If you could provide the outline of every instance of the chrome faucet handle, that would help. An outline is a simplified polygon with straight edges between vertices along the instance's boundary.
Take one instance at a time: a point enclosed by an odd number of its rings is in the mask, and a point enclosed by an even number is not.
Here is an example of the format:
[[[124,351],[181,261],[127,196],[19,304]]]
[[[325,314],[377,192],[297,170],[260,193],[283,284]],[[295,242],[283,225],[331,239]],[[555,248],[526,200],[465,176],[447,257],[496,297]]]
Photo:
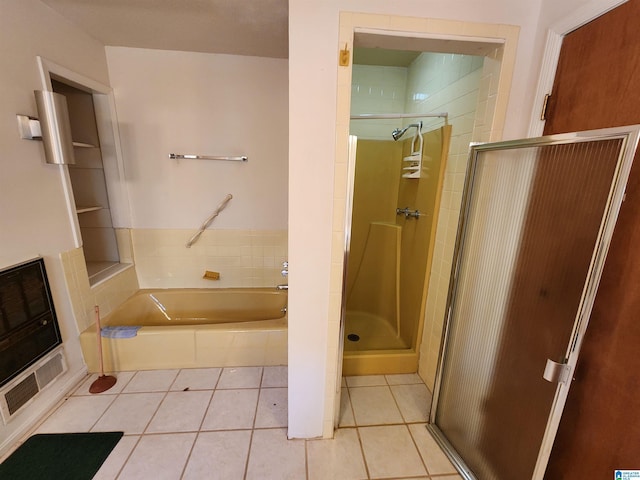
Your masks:
[[[282,266],[286,269],[288,269],[289,263],[288,265],[288,261],[284,261],[282,264]]]
[[[283,268],[284,267],[282,271],[281,269],[281,275],[285,277],[288,275],[288,261],[286,261],[282,263]]]

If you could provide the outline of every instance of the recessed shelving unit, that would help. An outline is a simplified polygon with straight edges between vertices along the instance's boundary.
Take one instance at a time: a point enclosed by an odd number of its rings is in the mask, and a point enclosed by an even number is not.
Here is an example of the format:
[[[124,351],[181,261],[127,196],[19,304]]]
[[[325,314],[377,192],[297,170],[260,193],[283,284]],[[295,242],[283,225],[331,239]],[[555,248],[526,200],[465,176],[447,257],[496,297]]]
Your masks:
[[[87,269],[90,283],[95,283],[120,264],[118,248],[112,221],[95,111],[92,94],[70,85],[51,79],[54,92],[64,95],[68,106],[75,160],[75,165],[68,165],[69,177],[72,189]]]

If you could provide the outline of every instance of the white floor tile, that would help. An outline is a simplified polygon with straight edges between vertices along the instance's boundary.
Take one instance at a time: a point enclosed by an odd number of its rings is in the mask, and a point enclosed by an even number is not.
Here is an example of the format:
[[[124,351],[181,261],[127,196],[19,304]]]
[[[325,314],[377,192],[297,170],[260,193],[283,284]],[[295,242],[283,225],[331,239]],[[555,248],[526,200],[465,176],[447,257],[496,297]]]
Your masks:
[[[408,426],[412,436],[413,437],[424,462],[428,470],[431,475],[448,474],[458,473],[455,468],[440,448],[426,428],[426,424],[414,424]]]
[[[288,383],[288,370],[287,366],[268,366],[264,368],[261,387],[287,387]]]
[[[161,404],[146,430],[146,433],[171,432],[179,432],[198,431],[210,402],[213,391],[182,391],[180,392],[169,392],[163,400]]]
[[[102,465],[92,480],[114,480],[126,462],[137,443],[140,438],[138,435],[123,436]]]
[[[83,383],[74,391],[73,396],[88,395],[112,395],[120,393],[130,380],[134,376],[136,372],[116,372],[114,373],[105,373],[108,375],[116,377],[116,382],[114,386],[108,390],[99,394],[91,394],[89,391],[91,384],[98,378],[99,374],[90,374]]]
[[[94,396],[88,397],[84,396],[70,397],[50,416],[38,428],[36,433],[59,433],[88,432],[117,397],[111,395],[109,396]]]
[[[349,376],[345,377],[347,386],[350,387],[377,386],[388,385],[384,375],[366,375],[364,376]]]
[[[221,368],[204,368],[202,369],[183,369],[178,374],[170,389],[172,391],[213,390],[216,386],[222,370]]]
[[[259,391],[258,389],[241,389],[239,390],[216,390],[213,395],[209,408],[205,416],[201,429],[204,430],[218,430],[249,429],[253,428],[254,421]]]
[[[134,394],[122,394],[117,397],[100,419],[90,431],[123,431],[127,434],[141,434],[144,430],[157,409],[165,394],[163,393],[138,393]]]
[[[295,480],[304,479],[306,475],[305,460],[305,442],[301,440],[287,440],[286,429],[254,430],[250,452],[246,480]]]
[[[369,425],[381,425],[403,423],[402,417],[388,386],[378,386],[374,387],[366,387],[350,388],[349,392],[353,409],[355,421],[358,426]]]
[[[118,478],[118,480],[139,480],[143,479],[166,480],[179,480],[196,437],[196,433],[174,433],[172,434],[146,435],[142,436]]]
[[[371,478],[391,478],[426,475],[426,471],[406,425],[367,427],[359,428],[364,454]]]
[[[342,388],[340,402],[340,406],[339,427],[346,427],[355,426],[355,421],[351,405],[349,391],[347,388]]]
[[[153,392],[168,391],[171,385],[174,381],[178,373],[178,370],[152,370],[148,371],[138,371],[123,390],[124,393]]]
[[[247,460],[251,438],[251,430],[234,431],[202,432],[198,435],[182,479],[187,480],[230,480],[243,478]]]
[[[262,367],[236,367],[232,368],[224,368],[217,386],[218,389],[229,389],[252,388],[259,388],[260,386],[262,374]]]
[[[417,373],[413,373],[411,374],[401,374],[385,375],[386,380],[389,385],[394,385],[417,384],[425,384]]]
[[[315,440],[307,442],[307,449],[309,480],[323,480],[327,479],[338,480],[356,480],[368,478],[356,429],[337,429],[333,440]]]
[[[288,423],[288,388],[265,388],[260,390],[255,423],[255,428],[286,427]]]
[[[424,384],[415,384],[413,385],[396,385],[390,387],[395,398],[401,413],[406,423],[424,422],[428,421],[431,401],[431,395],[427,388]]]

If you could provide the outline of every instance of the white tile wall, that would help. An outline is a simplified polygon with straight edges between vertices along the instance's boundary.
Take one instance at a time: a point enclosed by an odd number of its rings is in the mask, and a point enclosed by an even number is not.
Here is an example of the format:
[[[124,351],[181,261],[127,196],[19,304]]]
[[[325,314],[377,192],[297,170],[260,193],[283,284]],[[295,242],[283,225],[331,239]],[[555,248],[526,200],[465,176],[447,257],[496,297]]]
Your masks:
[[[361,65],[353,65],[352,75],[351,110],[351,115],[370,113],[404,113],[408,70],[403,67],[396,67]],[[389,140],[394,129],[402,126],[402,121],[398,119],[386,119],[382,120],[352,120],[350,124],[350,133],[360,138]]]
[[[415,102],[407,107],[414,110],[420,106],[449,112],[449,121],[453,127],[449,158],[447,163],[436,237],[436,242],[425,315],[425,323],[420,351],[419,372],[429,388],[433,389],[434,385],[443,326],[452,263],[470,142],[488,141],[495,137],[497,125],[494,118],[502,56],[502,48],[498,48],[486,57],[437,55],[425,60],[421,57],[417,60],[440,63],[443,76],[454,82],[430,96],[426,86],[442,84],[440,80],[410,75],[410,79],[421,78],[423,87],[417,80],[408,90],[419,91],[422,87],[428,97],[419,105]]]

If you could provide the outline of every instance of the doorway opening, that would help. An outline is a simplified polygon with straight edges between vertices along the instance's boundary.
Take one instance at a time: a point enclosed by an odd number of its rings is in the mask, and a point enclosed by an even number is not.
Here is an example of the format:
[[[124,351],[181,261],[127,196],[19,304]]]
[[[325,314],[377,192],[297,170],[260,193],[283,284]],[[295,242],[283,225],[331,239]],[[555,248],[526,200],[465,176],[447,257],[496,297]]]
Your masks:
[[[350,162],[348,221],[345,229],[348,239],[343,292],[344,351],[342,374],[350,375],[417,373],[423,334],[428,336],[427,346],[439,350],[442,319],[435,318],[438,295],[429,295],[431,283],[437,289],[438,281],[449,275],[443,257],[452,251],[453,237],[446,238],[446,229],[459,209],[462,185],[457,185],[463,175],[469,143],[482,140],[488,123],[492,124],[495,98],[491,83],[499,73],[505,45],[495,42],[468,42],[421,38],[401,38],[370,32],[355,31],[349,134],[358,138],[351,142]],[[435,237],[439,227],[442,231],[439,240]],[[396,138],[403,131],[406,138]]]
[[[413,372],[417,371],[429,389],[433,389],[440,350],[444,314],[457,225],[460,209],[469,141],[482,142],[501,139],[513,71],[519,27],[512,26],[364,14],[343,12],[340,18],[340,45],[400,52],[429,52],[451,56],[456,54],[483,56],[482,71],[486,76],[475,94],[484,100],[477,103],[474,116],[460,115],[456,99],[448,99],[455,105],[447,109],[452,130],[452,139],[445,167],[441,202],[433,247],[432,269],[425,282],[427,291],[418,318],[419,323],[410,348],[394,355],[409,357]],[[334,426],[339,420],[341,379],[343,373],[345,325],[347,296],[347,276],[352,208],[351,197],[355,171],[355,161],[349,162],[350,118],[354,101],[352,81],[353,66],[338,67],[336,154],[333,217],[335,226],[332,247],[334,267],[342,269],[342,275],[333,275],[330,290],[339,293],[334,298],[336,308],[330,312],[330,325],[335,325],[336,356],[335,397],[333,402]],[[467,136],[456,138],[455,116],[471,128]],[[426,101],[432,98],[416,96],[416,101]],[[385,364],[388,358],[381,357],[380,363]]]

